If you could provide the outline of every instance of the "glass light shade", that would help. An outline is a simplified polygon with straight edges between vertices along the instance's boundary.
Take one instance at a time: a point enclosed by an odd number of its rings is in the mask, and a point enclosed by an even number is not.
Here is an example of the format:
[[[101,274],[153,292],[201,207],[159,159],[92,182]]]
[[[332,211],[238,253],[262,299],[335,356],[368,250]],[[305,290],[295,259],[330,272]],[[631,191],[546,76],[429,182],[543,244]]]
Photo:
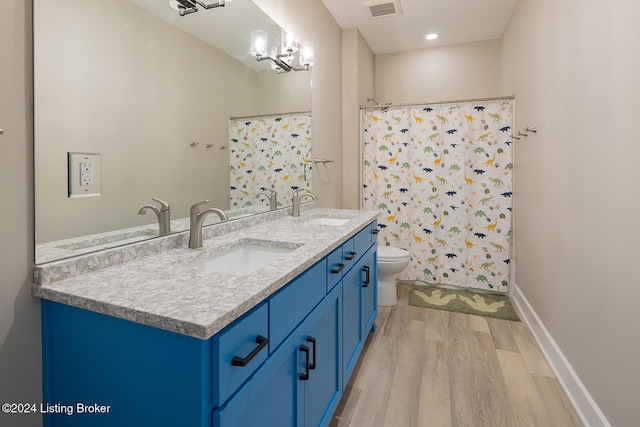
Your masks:
[[[304,67],[311,67],[314,63],[314,58],[315,54],[314,47],[313,43],[309,42],[303,42],[300,46],[300,52],[299,57],[300,61],[300,65]]]
[[[295,28],[291,27],[287,30],[283,29],[281,31],[281,37],[282,43],[281,41],[282,50],[281,48],[282,53],[288,52],[289,53],[295,53],[298,49],[298,45],[296,41],[296,32]]]
[[[251,32],[251,55],[257,57],[261,57],[267,55],[267,32],[260,30],[255,30]]]

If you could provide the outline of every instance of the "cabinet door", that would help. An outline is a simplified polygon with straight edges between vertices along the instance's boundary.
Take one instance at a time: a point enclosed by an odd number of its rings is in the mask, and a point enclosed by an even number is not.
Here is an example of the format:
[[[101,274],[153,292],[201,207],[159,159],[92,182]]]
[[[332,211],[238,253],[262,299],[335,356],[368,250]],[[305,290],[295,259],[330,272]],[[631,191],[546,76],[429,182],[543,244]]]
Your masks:
[[[355,366],[362,342],[361,313],[361,271],[357,266],[349,271],[343,278],[343,326],[342,330],[343,334],[343,381],[343,386],[346,385]]]
[[[342,311],[342,283],[340,282],[316,309],[309,316],[304,323],[306,344],[311,350],[311,362],[309,379],[304,382],[304,396],[305,426],[328,426],[340,400],[342,388],[341,379],[341,349],[340,334]]]
[[[302,426],[304,421],[303,394],[302,382],[299,378],[305,371],[304,367],[311,352],[302,353],[301,343],[304,343],[303,325],[300,325],[267,360],[247,383],[222,407],[214,411],[213,420],[213,425],[217,427],[253,427],[257,426],[266,427],[287,427]]]
[[[359,266],[361,273],[361,296],[362,316],[361,320],[362,334],[364,340],[373,327],[377,311],[377,291],[377,246],[373,245],[366,253],[363,257]]]

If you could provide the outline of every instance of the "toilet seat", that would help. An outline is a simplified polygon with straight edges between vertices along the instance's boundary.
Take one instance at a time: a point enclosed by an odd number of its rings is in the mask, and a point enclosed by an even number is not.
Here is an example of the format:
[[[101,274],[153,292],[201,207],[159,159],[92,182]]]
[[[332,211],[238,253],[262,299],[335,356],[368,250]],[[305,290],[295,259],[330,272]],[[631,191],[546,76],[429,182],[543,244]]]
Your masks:
[[[410,259],[409,252],[403,249],[387,246],[378,246],[378,261],[385,262],[391,262],[404,261]]]

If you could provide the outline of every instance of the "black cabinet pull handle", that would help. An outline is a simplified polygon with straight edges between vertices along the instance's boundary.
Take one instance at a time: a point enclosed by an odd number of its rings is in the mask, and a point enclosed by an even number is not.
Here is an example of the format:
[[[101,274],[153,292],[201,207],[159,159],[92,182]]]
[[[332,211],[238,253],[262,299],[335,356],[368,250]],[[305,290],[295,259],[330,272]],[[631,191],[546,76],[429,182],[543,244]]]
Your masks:
[[[368,286],[370,283],[370,268],[369,266],[365,266],[364,265],[363,270],[365,273],[365,279],[363,283],[363,287],[368,287]]]
[[[306,354],[305,370],[305,374],[300,374],[299,379],[305,381],[309,380],[309,372],[310,368],[309,361],[309,349],[308,347],[304,345],[300,345],[300,351]]]
[[[268,339],[260,335],[258,335],[255,340],[258,345],[251,352],[251,353],[244,358],[237,356],[232,357],[232,366],[238,366],[243,367],[247,365],[261,350],[265,348],[268,343]]]
[[[354,259],[357,254],[357,253],[352,251],[351,253],[350,251],[350,255],[346,256],[345,259],[346,260],[350,261]]]
[[[378,229],[375,230],[374,231],[373,229],[372,234],[376,235],[380,232],[379,231]]]
[[[317,362],[316,353],[316,341],[315,337],[307,336],[306,341],[313,344],[313,348],[312,352],[313,358],[313,362],[308,367],[312,370],[316,369],[316,360]]]
[[[333,274],[337,274],[341,272],[344,269],[345,265],[341,263],[339,263],[338,266],[338,268],[333,268],[329,271]]]

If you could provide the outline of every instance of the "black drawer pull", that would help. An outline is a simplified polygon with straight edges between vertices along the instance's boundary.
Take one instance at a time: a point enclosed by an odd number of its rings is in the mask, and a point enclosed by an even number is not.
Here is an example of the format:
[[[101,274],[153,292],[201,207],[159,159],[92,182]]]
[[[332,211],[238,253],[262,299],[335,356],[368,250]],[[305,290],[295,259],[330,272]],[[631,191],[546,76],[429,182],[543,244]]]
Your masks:
[[[313,344],[313,348],[312,353],[313,357],[313,361],[310,365],[309,368],[312,370],[316,369],[316,360],[317,362],[316,353],[316,341],[315,337],[307,336],[306,341]]]
[[[346,256],[345,259],[346,260],[350,261],[354,259],[356,257],[357,253],[352,251],[351,253],[350,251],[350,255]]]
[[[375,230],[374,231],[373,229],[372,234],[376,235],[380,232],[379,231],[378,229]]]
[[[369,266],[365,266],[364,265],[363,270],[365,273],[365,279],[363,283],[363,287],[368,287],[368,286],[370,283],[370,268]]]
[[[345,265],[341,263],[339,263],[338,266],[338,268],[333,268],[329,271],[333,274],[337,274],[341,272],[344,269]]]
[[[232,366],[238,366],[243,367],[247,365],[262,349],[266,347],[268,343],[268,339],[260,335],[258,335],[254,341],[259,345],[253,349],[250,354],[243,358],[235,355],[232,359]]]
[[[300,345],[300,351],[306,353],[305,372],[304,374],[300,374],[299,379],[305,381],[309,380],[309,373],[310,368],[309,361],[309,349],[308,347],[304,345]]]

